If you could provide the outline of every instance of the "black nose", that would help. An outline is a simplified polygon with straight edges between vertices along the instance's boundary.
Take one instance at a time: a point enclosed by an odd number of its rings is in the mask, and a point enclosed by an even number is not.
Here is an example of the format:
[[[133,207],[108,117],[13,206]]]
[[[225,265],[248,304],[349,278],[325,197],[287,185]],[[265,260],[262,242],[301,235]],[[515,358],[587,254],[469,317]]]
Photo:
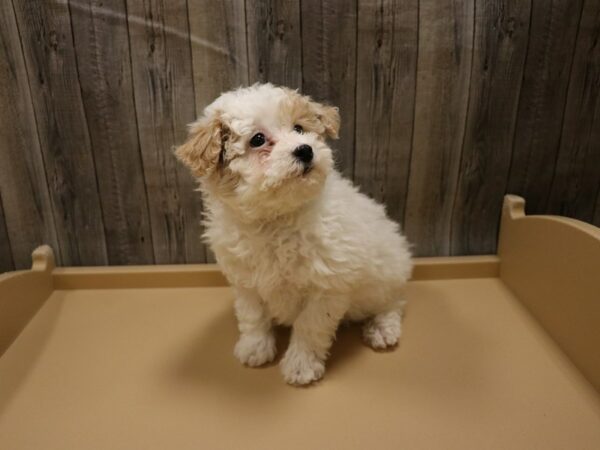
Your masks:
[[[300,161],[304,164],[307,165],[312,161],[313,157],[313,153],[312,148],[308,145],[304,144],[299,146],[293,151],[293,155]]]

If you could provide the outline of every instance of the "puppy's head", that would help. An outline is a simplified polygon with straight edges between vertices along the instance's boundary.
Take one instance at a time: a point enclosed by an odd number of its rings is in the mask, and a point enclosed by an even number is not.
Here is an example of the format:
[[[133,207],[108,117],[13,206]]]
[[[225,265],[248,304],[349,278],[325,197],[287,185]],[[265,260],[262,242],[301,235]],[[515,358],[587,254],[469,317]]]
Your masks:
[[[262,84],[229,92],[222,95],[204,110],[203,116],[191,125],[188,140],[176,150],[177,157],[189,167],[209,193],[217,196],[231,206],[255,216],[280,214],[294,210],[318,195],[333,165],[332,152],[326,143],[327,138],[337,139],[340,119],[337,108],[320,104],[292,90],[267,84]]]

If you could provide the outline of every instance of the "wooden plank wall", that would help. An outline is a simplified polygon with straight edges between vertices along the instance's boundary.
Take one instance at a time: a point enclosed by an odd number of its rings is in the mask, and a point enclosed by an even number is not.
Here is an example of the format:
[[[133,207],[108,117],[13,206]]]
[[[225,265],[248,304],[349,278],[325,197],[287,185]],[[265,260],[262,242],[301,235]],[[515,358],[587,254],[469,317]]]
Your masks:
[[[171,148],[185,138],[187,124],[221,91],[262,80],[284,84],[340,107],[342,119],[341,139],[335,143],[338,168],[367,194],[386,204],[389,214],[403,225],[418,255],[478,254],[495,252],[502,196],[508,192],[525,196],[529,212],[568,215],[600,226],[600,3],[596,0],[222,0],[5,0],[0,7],[0,271],[28,267],[32,249],[45,242],[53,246],[61,265],[182,263],[211,261],[213,257],[200,240],[201,201],[192,178],[172,157]]]

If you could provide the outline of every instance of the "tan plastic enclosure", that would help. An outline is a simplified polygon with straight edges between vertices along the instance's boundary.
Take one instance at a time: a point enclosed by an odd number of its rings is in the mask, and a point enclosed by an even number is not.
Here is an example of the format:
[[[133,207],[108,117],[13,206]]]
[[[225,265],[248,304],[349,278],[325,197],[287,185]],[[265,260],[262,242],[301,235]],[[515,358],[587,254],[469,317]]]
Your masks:
[[[257,369],[243,368],[231,354],[238,333],[232,310],[232,291],[215,265],[84,268],[55,268],[51,249],[43,246],[34,252],[32,269],[0,275],[0,450],[41,449],[369,449],[600,449],[600,228],[562,217],[525,216],[523,199],[507,195],[502,218],[498,256],[419,258],[407,290],[408,304],[401,344],[391,352],[375,352],[361,343],[358,325],[340,328],[324,380],[306,389],[285,385],[276,364]],[[281,331],[278,342],[280,357],[286,346],[286,331]]]

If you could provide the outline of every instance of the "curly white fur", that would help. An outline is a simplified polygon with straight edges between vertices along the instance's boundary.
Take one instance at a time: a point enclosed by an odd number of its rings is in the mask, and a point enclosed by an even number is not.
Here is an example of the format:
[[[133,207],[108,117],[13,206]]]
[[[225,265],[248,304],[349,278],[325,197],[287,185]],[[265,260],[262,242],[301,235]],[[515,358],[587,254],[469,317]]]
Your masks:
[[[383,207],[359,192],[333,169],[332,151],[325,142],[325,137],[337,137],[339,122],[337,109],[316,103],[294,91],[265,84],[225,93],[206,109],[204,116],[191,126],[191,138],[176,152],[200,179],[206,207],[205,236],[236,293],[235,310],[241,336],[233,352],[241,362],[250,366],[257,366],[273,360],[276,354],[273,324],[293,326],[290,344],[280,364],[284,379],[291,384],[306,384],[323,377],[328,352],[340,320],[366,321],[362,336],[374,349],[395,345],[400,335],[403,286],[411,274],[412,264],[407,241],[400,233],[398,225],[387,218]],[[308,171],[293,155],[293,150],[302,144],[310,145],[315,155]],[[266,137],[265,145],[254,149],[249,144],[250,138],[260,132]],[[294,131],[294,125],[301,125],[303,134]]]

